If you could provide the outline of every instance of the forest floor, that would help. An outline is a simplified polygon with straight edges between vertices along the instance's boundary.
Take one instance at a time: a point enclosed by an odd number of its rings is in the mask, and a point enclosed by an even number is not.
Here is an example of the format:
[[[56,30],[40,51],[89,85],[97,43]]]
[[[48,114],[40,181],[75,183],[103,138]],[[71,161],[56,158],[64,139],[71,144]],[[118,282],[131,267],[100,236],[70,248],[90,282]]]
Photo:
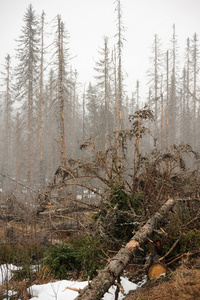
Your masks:
[[[165,276],[161,276],[160,278],[149,281],[143,286],[137,290],[131,291],[129,293],[125,298],[125,300],[200,300],[200,256],[195,262],[191,263],[186,263],[182,262],[182,263],[178,268],[173,271],[169,270]]]

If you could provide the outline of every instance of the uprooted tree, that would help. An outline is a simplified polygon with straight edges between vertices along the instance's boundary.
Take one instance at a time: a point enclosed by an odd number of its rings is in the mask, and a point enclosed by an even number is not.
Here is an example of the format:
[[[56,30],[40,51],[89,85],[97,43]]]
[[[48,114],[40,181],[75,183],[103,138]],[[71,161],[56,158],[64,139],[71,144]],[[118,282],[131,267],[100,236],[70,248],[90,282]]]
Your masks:
[[[119,142],[116,146],[115,140],[110,137],[110,145],[105,151],[96,150],[95,143],[91,140],[82,142],[83,157],[79,159],[72,158],[68,160],[66,167],[58,166],[53,180],[46,191],[40,196],[41,202],[38,212],[43,204],[43,209],[50,208],[43,203],[51,203],[54,210],[57,206],[61,210],[62,202],[64,211],[75,209],[78,211],[91,210],[95,213],[95,230],[106,243],[119,246],[131,238],[133,228],[137,232],[138,226],[158,210],[168,196],[174,198],[195,198],[198,192],[199,181],[198,172],[198,163],[199,155],[188,145],[174,145],[169,148],[158,150],[154,147],[154,141],[147,127],[149,120],[153,119],[152,112],[147,108],[138,111],[130,117],[130,129],[119,132]],[[147,153],[145,149],[146,140],[143,138],[146,134],[150,135],[152,142],[152,151]],[[65,188],[65,193],[61,196],[53,195],[52,191]],[[85,194],[91,196],[86,199]]]
[[[115,144],[115,137],[108,137],[108,146],[106,150],[97,150],[94,142],[92,139],[82,142],[81,147],[83,153],[82,158],[77,159],[75,158],[68,159],[66,166],[59,166],[56,171],[53,179],[45,191],[38,192],[37,207],[36,215],[39,216],[46,213],[46,217],[57,217],[74,212],[92,211],[94,214],[93,232],[101,237],[105,242],[113,247],[120,247],[122,243],[126,243],[131,238],[133,230],[137,231],[139,226],[158,210],[168,196],[174,198],[180,197],[188,201],[197,197],[199,186],[198,166],[199,156],[189,145],[174,145],[168,148],[158,150],[154,145],[154,140],[148,128],[149,121],[153,120],[152,112],[147,108],[136,112],[130,118],[130,127],[126,130],[119,132],[119,142]],[[150,137],[148,140],[151,145],[152,150],[147,153],[146,146],[147,139],[145,135]],[[84,225],[79,223],[82,229],[87,230]],[[29,192],[34,193],[33,188]]]

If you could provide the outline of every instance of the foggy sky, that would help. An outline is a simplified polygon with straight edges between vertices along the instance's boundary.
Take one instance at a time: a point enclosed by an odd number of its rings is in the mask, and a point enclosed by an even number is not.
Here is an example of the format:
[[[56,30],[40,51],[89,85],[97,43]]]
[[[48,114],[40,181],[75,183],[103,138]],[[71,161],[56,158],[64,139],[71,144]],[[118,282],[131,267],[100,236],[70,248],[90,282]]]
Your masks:
[[[70,34],[70,47],[72,56],[76,56],[71,63],[79,71],[79,80],[83,83],[93,80],[95,60],[98,60],[98,49],[103,46],[103,36],[108,36],[110,40],[110,49],[116,41],[114,37],[116,30],[116,25],[115,21],[117,16],[114,12],[115,7],[114,0],[58,0],[54,1],[44,0],[0,0],[0,36],[1,40],[0,57],[0,63],[2,64],[7,54],[14,56],[17,43],[14,40],[19,38],[23,22],[23,17],[29,4],[32,3],[34,9],[40,16],[43,10],[46,12],[46,21],[51,22],[46,29],[50,32],[53,18],[60,14]],[[124,33],[125,40],[123,54],[123,62],[124,70],[127,75],[126,81],[127,89],[133,90],[137,79],[144,82],[144,77],[148,67],[154,35],[157,34],[161,40],[165,49],[169,46],[169,42],[172,36],[172,27],[174,22],[176,25],[176,33],[180,52],[184,50],[187,37],[192,38],[194,33],[200,34],[200,20],[199,16],[200,8],[200,0],[121,0],[123,8],[123,20],[126,30]]]

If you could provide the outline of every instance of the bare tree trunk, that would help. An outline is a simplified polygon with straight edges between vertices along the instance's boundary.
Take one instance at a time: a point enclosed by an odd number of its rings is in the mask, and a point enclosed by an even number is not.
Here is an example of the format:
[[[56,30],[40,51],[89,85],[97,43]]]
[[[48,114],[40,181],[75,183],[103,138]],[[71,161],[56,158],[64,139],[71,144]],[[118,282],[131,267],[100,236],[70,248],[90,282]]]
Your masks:
[[[106,122],[105,131],[105,151],[107,151],[108,147],[108,39],[109,38],[105,37],[104,42],[104,94],[105,112],[105,124]]]
[[[82,138],[84,142],[86,138],[86,134],[85,121],[85,83],[84,85],[83,100],[83,110],[82,115],[83,113],[82,118]]]
[[[154,115],[155,121],[155,137],[158,138],[158,40],[157,35],[155,35],[154,46],[155,51],[154,66],[154,82],[155,80],[154,92],[155,100],[154,98],[155,104],[155,117]]]
[[[118,141],[119,129],[118,122],[119,124],[118,115],[118,103],[117,86],[117,72],[116,67],[117,69],[116,64],[117,66],[116,61],[116,50],[114,49],[113,57],[114,71],[114,75],[115,91],[115,146],[117,151],[118,145]]]
[[[163,77],[160,78],[162,78],[161,81],[161,87],[160,91],[161,99],[161,149],[163,149],[165,140],[164,135],[164,108],[163,93],[162,83],[163,81]]]
[[[33,164],[33,146],[34,142],[33,123],[33,65],[31,59],[28,60],[30,60],[29,65],[29,76],[30,76],[28,80],[28,116],[27,125],[28,129],[27,140],[28,156],[27,160],[27,179],[29,183],[30,185],[30,183],[33,178],[31,178],[31,175],[34,173],[31,171]]]
[[[3,132],[5,133],[4,137],[3,148],[3,171],[7,174],[11,169],[11,141],[11,113],[12,109],[11,88],[11,60],[10,55],[7,55],[5,59],[6,61],[5,67],[6,71],[6,76],[5,80],[6,84],[5,101],[5,108],[4,112],[5,118],[3,128]],[[7,192],[7,187],[8,189],[7,183],[3,181],[3,188],[4,192]]]
[[[167,83],[166,92],[167,92],[166,107],[166,148],[170,147],[169,146],[169,59],[168,50],[167,52],[167,80],[166,78]]]
[[[136,100],[137,98],[136,103],[137,103],[136,106],[136,110],[139,110],[140,106],[139,104],[140,94],[139,96],[140,88],[140,84],[139,80],[137,80],[136,85]]]
[[[167,83],[166,90],[167,88],[166,93],[167,93],[166,98],[167,98],[166,101],[167,102],[166,105],[166,148],[168,152],[169,144],[169,55],[167,50],[167,80],[166,78]],[[169,159],[167,159],[167,173],[168,175],[169,167]]]
[[[195,152],[196,150],[196,135],[197,115],[196,111],[197,109],[197,99],[196,95],[197,89],[197,54],[198,50],[197,49],[197,36],[195,32],[193,40],[193,76],[193,134],[194,132],[193,145]]]
[[[59,106],[59,133],[60,153],[60,161],[62,166],[66,168],[66,158],[65,139],[65,135],[64,116],[64,96],[63,77],[63,26],[61,22],[60,16],[58,16],[58,36],[59,60],[58,80],[59,84],[58,98]]]
[[[42,14],[42,19],[41,38],[41,55],[40,74],[40,186],[41,190],[43,188],[45,184],[44,175],[43,156],[43,65],[44,47],[44,11]]]
[[[186,91],[187,95],[186,102],[186,111],[187,109],[186,115],[187,113],[186,121],[187,127],[186,125],[186,130],[184,138],[184,141],[189,144],[191,143],[191,135],[190,137],[191,130],[190,113],[190,93],[189,95],[190,87],[190,79],[191,81],[190,74],[190,65],[191,61],[190,54],[190,41],[188,37],[187,42],[187,66],[187,76]]]
[[[121,5],[121,1],[119,0],[117,0],[117,6],[116,11],[117,9],[118,30],[117,34],[118,40],[118,78],[118,105],[119,111],[118,109],[119,117],[119,131],[123,130],[122,129],[122,49],[123,45],[122,28],[122,16]]]
[[[118,253],[114,256],[103,270],[99,272],[99,273],[93,280],[90,285],[84,288],[80,293],[76,299],[87,300],[97,300],[102,298],[102,297],[114,283],[117,278],[118,278],[135,254],[138,249],[148,238],[153,232],[159,224],[164,218],[168,211],[172,208],[175,203],[173,199],[169,199],[152,218],[150,218],[144,226],[140,228],[140,229],[127,244],[125,247],[120,249]]]
[[[177,119],[178,121],[177,114],[177,95],[176,76],[176,43],[177,43],[176,39],[175,28],[175,24],[173,24],[173,36],[172,43],[173,47],[172,52],[172,58],[171,56],[172,62],[172,70],[170,82],[170,88],[169,107],[169,142],[170,146],[176,143],[177,133]]]

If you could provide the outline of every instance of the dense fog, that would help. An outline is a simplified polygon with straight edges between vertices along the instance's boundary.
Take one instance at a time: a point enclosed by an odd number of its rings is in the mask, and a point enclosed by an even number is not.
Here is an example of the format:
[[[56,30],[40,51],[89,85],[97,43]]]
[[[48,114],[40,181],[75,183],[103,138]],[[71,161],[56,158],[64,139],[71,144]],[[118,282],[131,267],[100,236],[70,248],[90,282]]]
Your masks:
[[[148,153],[154,149],[165,151],[173,145],[186,144],[191,146],[194,151],[199,151],[200,146],[198,136],[200,127],[199,112],[199,45],[197,33],[190,37],[185,37],[184,57],[180,57],[175,25],[174,23],[168,49],[162,49],[161,38],[155,34],[152,46],[150,61],[151,67],[147,69],[149,82],[146,88],[147,94],[146,98],[141,98],[140,81],[136,82],[130,97],[127,92],[128,87],[124,84],[125,72],[123,65],[123,52],[126,45],[125,39],[126,33],[120,3],[116,2],[115,7],[116,23],[115,48],[109,48],[109,37],[103,37],[98,54],[98,59],[94,64],[94,77],[89,84],[80,83],[78,70],[74,69],[71,58],[69,34],[60,14],[55,19],[51,29],[48,25],[49,31],[53,32],[52,41],[46,44],[47,33],[44,29],[45,19],[45,14],[38,16],[32,5],[28,6],[21,22],[21,35],[17,38],[16,65],[12,65],[12,60],[9,54],[5,56],[5,63],[1,70],[0,117],[1,127],[0,132],[1,170],[1,192],[8,193],[23,194],[27,192],[25,186],[38,190],[46,188],[53,178],[58,166],[66,167],[70,158],[78,159],[84,157],[80,148],[81,142],[90,140],[95,145],[95,149],[106,152],[112,145],[116,146],[125,132],[133,127],[130,117],[144,108],[152,112],[153,118],[144,117],[146,131],[146,135],[140,143],[140,148],[143,153]],[[135,151],[127,141],[126,158],[131,161]]]

